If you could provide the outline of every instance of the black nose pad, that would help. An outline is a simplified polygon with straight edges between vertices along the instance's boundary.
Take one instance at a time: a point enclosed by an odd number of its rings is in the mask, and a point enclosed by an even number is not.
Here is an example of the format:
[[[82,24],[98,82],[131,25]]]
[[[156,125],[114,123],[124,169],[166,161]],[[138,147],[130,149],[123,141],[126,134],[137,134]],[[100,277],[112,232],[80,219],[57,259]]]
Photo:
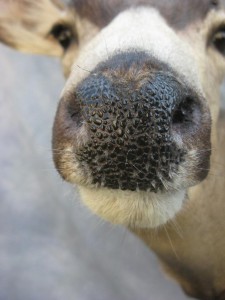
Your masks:
[[[131,81],[127,82],[117,79],[108,78],[102,74],[91,76],[84,80],[76,90],[76,110],[71,103],[69,107],[71,118],[77,123],[77,118],[86,124],[90,141],[76,152],[77,159],[83,164],[87,165],[93,178],[93,183],[97,185],[115,189],[130,190],[148,190],[156,192],[165,188],[168,181],[172,178],[183,158],[184,152],[177,148],[173,140],[173,132],[186,133],[193,119],[195,109],[195,103],[182,85],[171,76],[156,72],[147,78],[142,85],[137,87]]]

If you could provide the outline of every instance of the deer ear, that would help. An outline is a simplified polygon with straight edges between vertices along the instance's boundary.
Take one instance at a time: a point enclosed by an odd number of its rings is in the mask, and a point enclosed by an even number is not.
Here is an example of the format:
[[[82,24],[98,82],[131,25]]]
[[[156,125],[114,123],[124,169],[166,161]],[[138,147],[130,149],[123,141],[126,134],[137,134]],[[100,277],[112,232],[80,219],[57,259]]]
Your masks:
[[[61,56],[72,38],[74,27],[75,29],[73,14],[69,8],[65,6],[57,0],[0,0],[0,41],[20,51],[25,52],[39,54],[43,54],[55,56]]]

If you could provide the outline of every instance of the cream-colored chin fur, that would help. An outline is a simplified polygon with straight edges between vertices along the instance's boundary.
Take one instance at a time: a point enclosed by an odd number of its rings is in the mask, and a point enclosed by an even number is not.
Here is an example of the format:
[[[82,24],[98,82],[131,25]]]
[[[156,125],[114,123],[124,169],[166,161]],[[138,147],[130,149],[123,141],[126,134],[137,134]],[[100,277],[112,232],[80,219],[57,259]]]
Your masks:
[[[186,194],[184,190],[171,193],[164,193],[136,192],[116,190],[112,190],[105,188],[91,188],[80,186],[79,189],[84,204],[93,212],[104,219],[114,224],[120,224],[128,227],[145,228],[154,228],[166,223],[166,222],[174,217],[177,212],[181,210]]]

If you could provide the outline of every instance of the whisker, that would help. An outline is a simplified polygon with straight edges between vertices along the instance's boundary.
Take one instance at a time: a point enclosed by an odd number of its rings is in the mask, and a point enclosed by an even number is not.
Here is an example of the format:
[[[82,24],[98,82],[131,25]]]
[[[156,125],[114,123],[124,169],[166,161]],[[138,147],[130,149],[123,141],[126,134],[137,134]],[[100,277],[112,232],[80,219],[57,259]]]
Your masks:
[[[163,227],[165,231],[169,241],[171,248],[178,260],[180,260],[180,258],[177,253],[175,248],[172,242],[172,240],[169,235],[169,233],[165,225],[163,225]]]
[[[107,44],[105,37],[104,35],[103,37],[104,41],[107,55],[108,59],[110,58]]]
[[[84,71],[89,73],[90,75],[91,73],[92,72],[78,65],[76,65],[78,68]]]
[[[181,227],[176,220],[172,219],[171,221],[171,225],[172,225],[175,231],[181,239],[184,239],[183,233]]]
[[[65,150],[67,149],[63,150],[59,150],[55,149],[55,151],[53,148],[52,152],[55,153],[71,153],[69,154],[74,153],[72,150]]]
[[[210,149],[205,149],[197,150],[197,153],[204,152],[209,152],[213,150],[217,150],[214,148],[208,148]]]

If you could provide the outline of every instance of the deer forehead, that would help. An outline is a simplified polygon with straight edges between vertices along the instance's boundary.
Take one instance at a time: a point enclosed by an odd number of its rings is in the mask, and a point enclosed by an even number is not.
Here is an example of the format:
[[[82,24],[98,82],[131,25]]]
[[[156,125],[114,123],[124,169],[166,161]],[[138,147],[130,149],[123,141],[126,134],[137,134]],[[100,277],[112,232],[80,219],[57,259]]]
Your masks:
[[[181,1],[177,0],[166,1],[146,0],[137,0],[123,1],[113,0],[107,1],[101,0],[87,1],[75,0],[73,2],[77,18],[77,29],[80,33],[81,38],[80,40],[79,51],[74,51],[67,54],[71,59],[67,66],[75,62],[69,79],[64,90],[66,90],[75,85],[84,78],[88,76],[88,72],[94,69],[98,63],[104,61],[113,54],[131,49],[144,50],[164,62],[171,65],[190,85],[201,91],[203,87],[199,80],[204,81],[204,74],[206,66],[205,61],[207,54],[204,48],[206,44],[206,40],[209,30],[220,16],[225,13],[220,9],[224,7],[224,1],[200,0],[185,0]]]
[[[215,8],[220,8],[224,3],[224,1],[216,0],[169,0],[160,0],[162,1],[154,0],[130,0],[128,1],[122,0],[72,0],[73,3],[77,12],[81,17],[90,20],[94,24],[99,27],[103,27],[107,25],[117,14],[126,9],[130,7],[143,6],[149,7],[153,7],[159,11],[168,22],[177,28],[182,28],[198,20],[203,20],[209,12],[211,10]]]
[[[142,50],[161,61],[171,65],[175,69],[192,85],[196,85],[198,81],[195,70],[194,55],[188,43],[182,42],[179,37],[166,23],[156,9],[152,8],[147,8],[139,7],[126,10],[119,14],[109,25],[105,27],[90,41],[86,44],[80,52],[75,62],[68,82],[66,88],[68,88],[72,85],[74,86],[81,80],[90,74],[87,72],[93,70],[97,64],[120,52],[125,52],[131,50]]]

